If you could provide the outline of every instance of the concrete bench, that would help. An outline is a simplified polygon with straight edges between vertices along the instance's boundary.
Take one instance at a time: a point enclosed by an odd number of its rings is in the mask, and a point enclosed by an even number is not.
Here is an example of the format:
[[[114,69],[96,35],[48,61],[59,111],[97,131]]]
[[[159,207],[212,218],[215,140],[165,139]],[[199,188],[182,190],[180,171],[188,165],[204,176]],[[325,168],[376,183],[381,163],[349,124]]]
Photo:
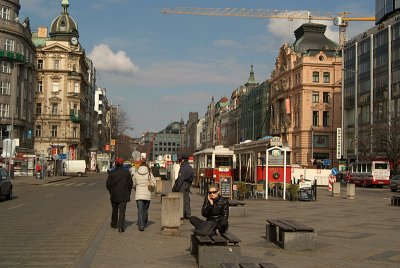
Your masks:
[[[245,203],[237,201],[231,200],[229,202],[229,216],[232,217],[244,217],[245,215]]]
[[[267,220],[266,230],[266,234],[267,238],[270,241],[279,245],[284,249],[316,249],[316,241],[317,233],[315,233],[313,228],[293,220],[283,219],[274,219],[272,220]]]
[[[398,196],[394,195],[393,197],[392,195],[391,201],[391,205],[394,206],[400,206],[400,196]]]
[[[198,267],[205,267],[216,268],[220,267],[220,263],[226,262],[227,263],[239,264],[241,253],[240,247],[239,245],[240,239],[230,232],[226,232],[220,235],[200,236],[193,233],[191,236],[191,243],[190,247],[191,251],[191,254],[195,256],[197,261]]]

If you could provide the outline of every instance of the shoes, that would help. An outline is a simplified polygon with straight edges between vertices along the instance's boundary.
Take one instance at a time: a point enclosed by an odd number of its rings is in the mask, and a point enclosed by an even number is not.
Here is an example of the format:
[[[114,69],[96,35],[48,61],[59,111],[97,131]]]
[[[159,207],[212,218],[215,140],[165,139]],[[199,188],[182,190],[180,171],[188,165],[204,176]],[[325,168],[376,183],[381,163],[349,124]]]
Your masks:
[[[142,227],[138,226],[139,231],[142,231],[140,232],[144,231],[144,227]]]
[[[118,228],[119,233],[125,232],[124,231],[124,229],[122,228]]]
[[[116,229],[118,227],[115,225],[110,224],[111,228]]]

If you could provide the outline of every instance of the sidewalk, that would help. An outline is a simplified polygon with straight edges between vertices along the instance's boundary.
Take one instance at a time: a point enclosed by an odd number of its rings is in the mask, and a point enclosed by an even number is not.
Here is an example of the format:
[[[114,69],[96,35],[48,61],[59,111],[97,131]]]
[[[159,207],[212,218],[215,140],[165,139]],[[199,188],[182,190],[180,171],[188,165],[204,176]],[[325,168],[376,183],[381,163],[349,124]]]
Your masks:
[[[16,176],[11,180],[13,185],[38,185],[56,182],[59,181],[67,180],[73,178],[72,176],[60,176],[50,177],[46,177],[43,179],[37,179],[36,176]]]
[[[241,262],[246,263],[269,262],[281,267],[400,267],[400,250],[398,246],[400,239],[399,223],[400,219],[399,207],[390,206],[390,198],[393,194],[387,189],[370,189],[356,188],[356,200],[347,200],[345,194],[346,188],[342,187],[341,192],[341,197],[334,199],[325,187],[318,189],[318,200],[310,202],[292,202],[288,201],[255,199],[245,200],[246,206],[246,217],[229,217],[230,230],[241,239]],[[162,236],[160,232],[161,212],[160,196],[152,198],[149,214],[150,226],[143,232],[139,232],[136,225],[137,217],[135,200],[132,194],[132,201],[128,203],[126,217],[128,226],[125,233],[121,233],[109,227],[109,218],[104,224],[96,239],[97,243],[92,243],[93,251],[91,256],[86,256],[91,267],[197,267],[195,259],[189,252],[190,236],[192,227],[186,219],[181,225],[180,236]],[[266,219],[287,218],[297,220],[314,228],[318,235],[318,245],[316,250],[300,251],[283,250],[265,239],[265,229]],[[192,215],[199,216],[203,198],[197,194],[198,189],[191,189],[195,194],[191,195]]]

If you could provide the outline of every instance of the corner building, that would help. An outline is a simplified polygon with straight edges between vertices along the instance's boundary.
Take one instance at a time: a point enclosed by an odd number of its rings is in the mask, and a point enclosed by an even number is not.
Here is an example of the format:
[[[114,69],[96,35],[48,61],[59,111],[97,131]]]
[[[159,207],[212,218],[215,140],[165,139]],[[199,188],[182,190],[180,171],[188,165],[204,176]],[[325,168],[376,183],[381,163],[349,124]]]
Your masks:
[[[325,36],[326,25],[307,23],[295,30],[296,41],[291,45],[285,44],[280,48],[270,80],[271,90],[271,115],[270,128],[272,136],[280,136],[284,144],[292,150],[291,157],[291,163],[305,167],[320,163],[324,160],[331,160],[331,166],[337,165],[336,138],[336,131],[341,125],[341,69],[342,60],[339,46]]]
[[[90,117],[94,108],[94,90],[92,86],[93,81],[91,63],[86,59],[85,52],[79,42],[79,35],[77,23],[70,17],[68,11],[69,5],[68,1],[62,0],[62,14],[54,19],[50,28],[50,32],[44,27],[40,27],[37,32],[33,34],[33,41],[36,47],[38,79],[35,101],[35,149],[37,154],[43,154],[50,157],[56,154],[66,154],[71,159],[84,159],[88,156],[88,152],[92,145],[88,140],[90,135],[90,127],[93,121]]]
[[[10,138],[19,140],[19,145],[16,149],[17,153],[30,154],[33,148],[33,114],[35,78],[35,48],[31,40],[32,37],[31,32],[29,18],[20,23],[19,12],[21,7],[18,0],[0,0],[0,135],[1,139],[0,146],[3,146],[2,140]]]

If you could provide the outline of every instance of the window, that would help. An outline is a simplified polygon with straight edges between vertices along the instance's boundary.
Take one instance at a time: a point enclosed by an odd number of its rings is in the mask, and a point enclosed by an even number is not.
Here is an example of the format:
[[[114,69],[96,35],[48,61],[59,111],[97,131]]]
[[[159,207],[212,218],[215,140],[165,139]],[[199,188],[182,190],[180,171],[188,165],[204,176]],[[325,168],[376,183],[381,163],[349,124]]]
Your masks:
[[[54,69],[56,70],[60,69],[60,61],[58,60],[54,60]]]
[[[57,125],[52,125],[51,128],[51,137],[57,137]]]
[[[0,104],[0,117],[9,117],[9,104]]]
[[[54,103],[52,104],[51,105],[51,111],[53,115],[57,115],[58,113],[58,103]]]
[[[43,92],[43,82],[42,81],[38,81],[38,86],[37,91],[39,92]]]
[[[78,104],[73,104],[72,107],[74,115],[76,115],[77,116],[79,111],[78,110]]]
[[[42,113],[42,103],[36,103],[36,114],[38,114],[38,115]]]
[[[11,72],[11,63],[6,61],[1,61],[1,72],[10,74]]]
[[[38,60],[37,66],[38,64],[38,69],[43,69],[43,60]]]
[[[329,125],[329,111],[323,111],[323,125],[324,127],[328,127]]]
[[[313,72],[313,82],[319,82],[319,72]]]
[[[323,75],[323,82],[326,83],[330,83],[330,73],[328,72],[324,72]]]
[[[73,138],[78,138],[78,135],[77,132],[78,134],[77,127],[74,127],[73,126],[72,131]]]
[[[74,93],[79,93],[79,83],[78,82],[74,82]]]
[[[4,19],[5,20],[10,20],[10,8],[3,6],[2,6],[0,10],[0,18]]]
[[[319,103],[319,92],[317,91],[313,91],[312,96],[312,102],[315,103]]]
[[[0,85],[0,94],[3,95],[10,95],[10,87],[11,89],[10,85],[12,85],[8,82],[6,82],[2,81]]]
[[[8,51],[14,51],[14,40],[10,39],[7,39],[6,37],[4,45],[4,49]]]
[[[59,81],[53,81],[53,85],[52,90],[54,92],[58,92],[59,90]]]
[[[313,111],[313,126],[318,126],[319,122],[319,111]]]
[[[35,128],[35,136],[37,137],[41,137],[42,135],[42,126],[40,125],[36,125]]]
[[[330,103],[330,93],[328,92],[323,92],[323,103]]]

